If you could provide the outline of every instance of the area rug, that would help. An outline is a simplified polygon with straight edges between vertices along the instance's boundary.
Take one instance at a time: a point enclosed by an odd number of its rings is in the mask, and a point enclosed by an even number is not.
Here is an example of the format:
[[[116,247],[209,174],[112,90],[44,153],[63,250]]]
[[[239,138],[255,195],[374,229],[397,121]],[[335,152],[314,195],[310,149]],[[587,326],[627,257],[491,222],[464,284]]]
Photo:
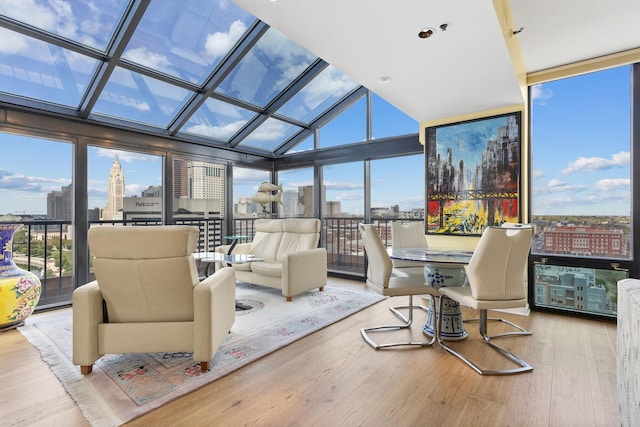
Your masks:
[[[239,303],[253,307],[245,311],[237,311],[235,324],[213,359],[211,370],[203,373],[198,363],[194,362],[190,353],[113,354],[104,356],[94,364],[93,372],[85,377],[81,375],[78,367],[72,364],[72,317],[70,308],[32,316],[19,330],[40,352],[42,357],[79,407],[91,425],[110,426],[120,425],[219,378],[288,344],[377,302],[384,298],[375,293],[328,287],[323,292],[315,291],[296,296],[288,303],[278,290],[238,282],[236,294]]]

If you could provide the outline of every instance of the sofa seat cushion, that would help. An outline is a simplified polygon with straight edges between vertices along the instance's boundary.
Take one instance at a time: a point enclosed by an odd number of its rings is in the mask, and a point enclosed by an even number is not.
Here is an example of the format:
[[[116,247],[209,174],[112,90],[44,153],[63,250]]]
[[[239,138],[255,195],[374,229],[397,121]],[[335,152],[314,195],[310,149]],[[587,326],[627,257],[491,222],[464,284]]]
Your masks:
[[[251,271],[257,274],[270,277],[275,277],[277,278],[282,277],[282,263],[277,261],[265,261],[261,262],[256,262],[250,263],[251,267]]]

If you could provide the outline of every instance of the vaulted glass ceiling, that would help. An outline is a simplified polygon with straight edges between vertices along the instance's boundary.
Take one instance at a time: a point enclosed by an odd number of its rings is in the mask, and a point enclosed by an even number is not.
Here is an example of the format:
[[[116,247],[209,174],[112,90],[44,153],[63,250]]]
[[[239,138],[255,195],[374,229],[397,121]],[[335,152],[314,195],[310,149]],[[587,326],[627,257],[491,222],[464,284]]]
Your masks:
[[[276,158],[293,149],[310,149],[303,142],[320,126],[365,94],[365,88],[228,0],[105,0],[95,1],[0,0],[0,101],[168,136],[205,144]]]

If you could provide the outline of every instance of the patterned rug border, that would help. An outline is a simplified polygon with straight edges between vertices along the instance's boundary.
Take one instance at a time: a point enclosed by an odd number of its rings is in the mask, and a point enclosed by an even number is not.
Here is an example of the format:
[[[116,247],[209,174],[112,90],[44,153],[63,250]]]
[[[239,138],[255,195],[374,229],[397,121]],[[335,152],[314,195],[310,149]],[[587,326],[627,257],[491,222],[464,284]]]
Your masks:
[[[203,374],[198,373],[197,378],[175,390],[151,401],[137,405],[133,402],[126,402],[126,412],[112,408],[99,391],[109,387],[114,388],[113,380],[103,368],[104,360],[110,358],[106,355],[94,366],[94,373],[87,377],[82,376],[61,347],[54,339],[62,341],[69,340],[66,344],[70,346],[71,332],[67,330],[68,337],[47,332],[47,320],[59,322],[71,316],[70,309],[40,314],[29,319],[19,330],[40,353],[42,359],[49,367],[81,410],[88,422],[94,426],[109,426],[120,425],[138,417],[179,397],[191,392],[314,332],[320,330],[384,299],[384,297],[372,292],[351,290],[340,288],[326,287],[324,292],[312,292],[307,294],[310,298],[319,297],[331,300],[343,295],[343,300],[332,301],[327,305],[276,323],[262,329],[258,327],[253,332],[239,336],[232,333],[222,345],[212,362],[212,370]],[[130,398],[123,393],[124,398],[120,396],[121,402]],[[326,314],[327,308],[331,308],[332,314]],[[263,288],[255,292],[270,291]],[[245,352],[246,348],[256,350]]]

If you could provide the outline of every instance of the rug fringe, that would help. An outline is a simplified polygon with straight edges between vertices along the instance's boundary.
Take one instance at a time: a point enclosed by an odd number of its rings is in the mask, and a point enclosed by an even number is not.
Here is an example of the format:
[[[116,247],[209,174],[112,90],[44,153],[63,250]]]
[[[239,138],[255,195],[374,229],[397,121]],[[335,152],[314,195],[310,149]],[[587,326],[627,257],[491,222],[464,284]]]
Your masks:
[[[120,426],[123,422],[115,414],[108,405],[93,388],[92,384],[79,372],[79,367],[67,363],[67,358],[63,356],[59,348],[46,337],[34,326],[27,324],[17,329],[40,352],[41,360],[46,363],[61,383],[65,385],[66,392],[75,402],[91,426],[104,427]]]

